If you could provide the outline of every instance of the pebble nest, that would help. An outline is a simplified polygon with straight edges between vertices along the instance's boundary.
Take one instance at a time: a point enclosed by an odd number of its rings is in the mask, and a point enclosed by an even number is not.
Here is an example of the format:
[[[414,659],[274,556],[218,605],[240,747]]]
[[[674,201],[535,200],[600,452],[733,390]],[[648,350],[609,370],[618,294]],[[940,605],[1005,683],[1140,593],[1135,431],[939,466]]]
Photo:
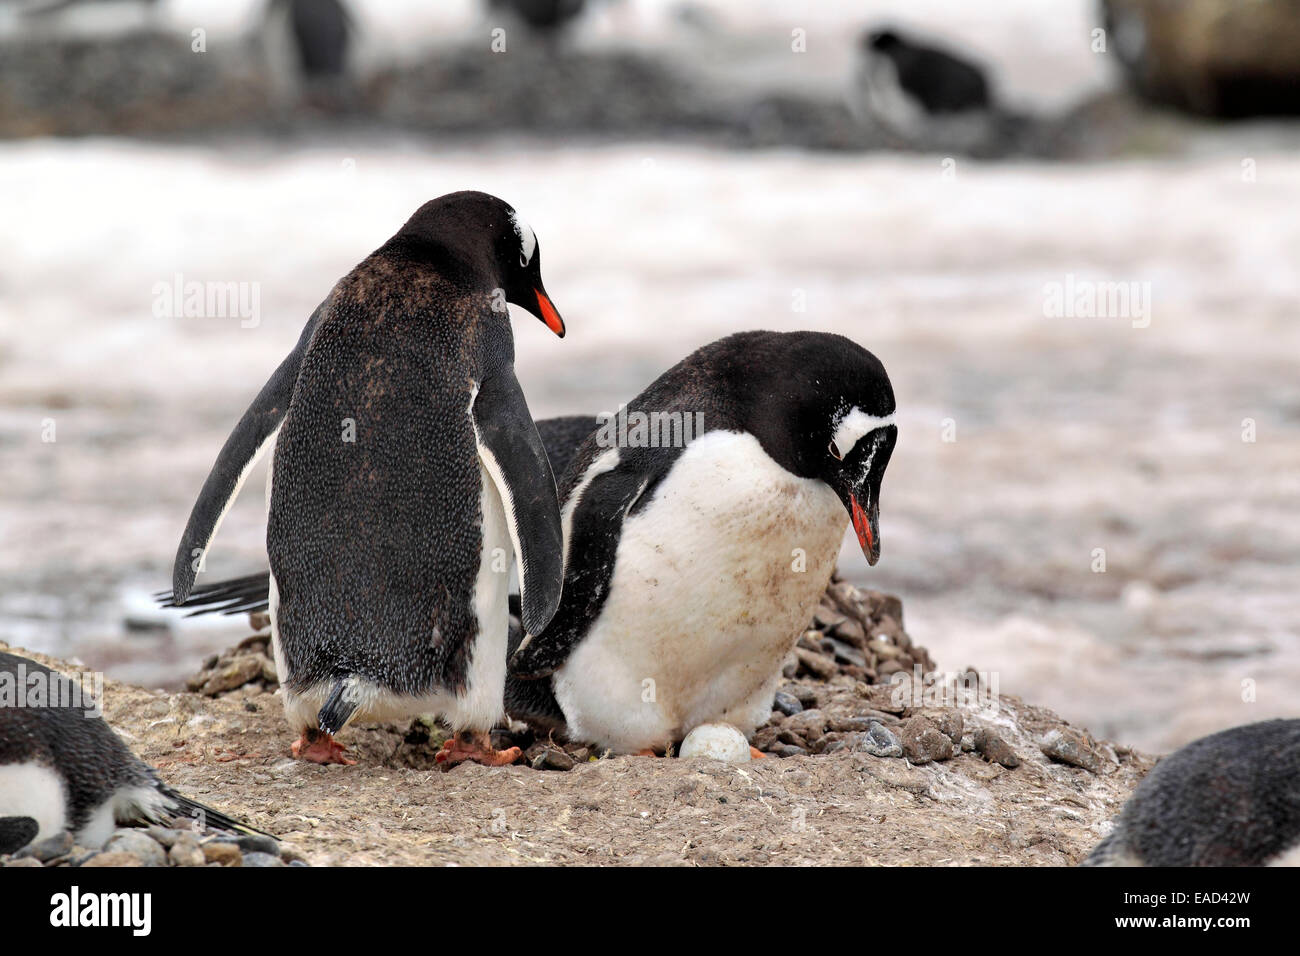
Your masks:
[[[78,846],[69,831],[28,846],[10,856],[0,858],[0,867],[147,867],[166,866],[189,867],[276,867],[309,865],[301,855],[269,836],[216,834],[187,829],[150,826],[146,827],[123,827],[116,830],[99,850]]]
[[[1022,759],[1004,739],[994,721],[982,722],[967,699],[956,699],[953,706],[918,705],[901,678],[933,673],[937,667],[925,648],[914,643],[904,629],[902,602],[897,596],[860,588],[834,577],[809,622],[783,663],[783,677],[769,721],[757,730],[751,742],[756,749],[778,758],[832,754],[844,750],[921,764],[947,760],[962,752],[972,752],[1012,770]],[[246,710],[257,712],[279,688],[267,633],[258,632],[222,654],[208,657],[201,671],[185,682],[188,690],[205,696],[241,700]],[[571,741],[514,721],[492,731],[496,748],[521,747],[526,765],[538,770],[563,772],[605,755],[587,742]],[[1117,759],[1087,734],[1067,726],[1041,739],[1040,748],[1051,760],[1100,773],[1103,761]],[[436,768],[434,755],[448,734],[433,718],[418,718],[405,727],[391,728],[401,737],[396,756],[402,765],[420,770]],[[978,693],[979,674],[970,671],[961,676],[968,696]],[[254,627],[268,626],[264,613],[251,615]]]

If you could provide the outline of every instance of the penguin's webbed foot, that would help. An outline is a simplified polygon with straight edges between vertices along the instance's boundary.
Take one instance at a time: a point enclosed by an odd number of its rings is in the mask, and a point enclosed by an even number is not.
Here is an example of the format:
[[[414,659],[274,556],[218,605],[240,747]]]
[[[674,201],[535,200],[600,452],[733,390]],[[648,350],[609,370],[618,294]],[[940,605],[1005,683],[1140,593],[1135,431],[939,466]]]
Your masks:
[[[447,739],[435,757],[435,761],[446,769],[469,760],[488,766],[503,766],[512,764],[522,759],[522,752],[519,747],[511,747],[505,750],[497,750],[492,747],[489,732],[460,731]]]
[[[291,750],[296,758],[322,764],[356,765],[356,761],[344,756],[346,747],[334,740],[333,736],[313,728],[304,728],[300,739],[292,743]]]

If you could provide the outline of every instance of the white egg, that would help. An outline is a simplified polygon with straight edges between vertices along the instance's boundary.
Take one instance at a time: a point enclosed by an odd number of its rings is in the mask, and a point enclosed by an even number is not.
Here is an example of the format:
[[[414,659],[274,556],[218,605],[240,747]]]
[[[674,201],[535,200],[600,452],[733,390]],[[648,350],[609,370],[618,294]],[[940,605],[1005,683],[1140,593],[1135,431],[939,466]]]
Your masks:
[[[710,723],[700,725],[691,730],[682,742],[679,752],[679,757],[706,757],[731,763],[743,763],[752,760],[747,738],[733,725],[725,723]]]

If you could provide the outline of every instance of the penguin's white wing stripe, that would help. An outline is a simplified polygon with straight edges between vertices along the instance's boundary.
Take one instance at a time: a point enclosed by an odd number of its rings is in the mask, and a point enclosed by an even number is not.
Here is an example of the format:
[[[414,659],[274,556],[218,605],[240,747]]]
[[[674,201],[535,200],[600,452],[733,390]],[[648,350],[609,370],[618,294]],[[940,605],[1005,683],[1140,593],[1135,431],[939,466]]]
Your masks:
[[[611,471],[618,466],[620,460],[619,449],[611,446],[594,459],[562,506],[561,517],[564,548],[564,566],[567,572],[569,546],[572,536],[572,529],[575,513],[585,492],[594,479],[601,474]]]
[[[193,557],[203,557],[217,534],[225,517],[237,498],[247,478],[268,447],[273,447],[282,426],[278,426],[255,450],[252,456],[243,467],[227,499],[213,524],[210,533],[200,546],[201,555]]]

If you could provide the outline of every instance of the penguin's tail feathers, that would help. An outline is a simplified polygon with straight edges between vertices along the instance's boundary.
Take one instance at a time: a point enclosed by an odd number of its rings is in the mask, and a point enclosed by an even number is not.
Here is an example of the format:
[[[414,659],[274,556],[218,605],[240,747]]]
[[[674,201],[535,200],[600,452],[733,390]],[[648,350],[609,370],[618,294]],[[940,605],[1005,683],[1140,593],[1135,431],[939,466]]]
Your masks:
[[[358,705],[354,689],[354,682],[350,677],[335,681],[328,697],[318,713],[318,730],[332,736],[340,732],[357,710]]]
[[[168,812],[172,814],[173,818],[196,821],[203,827],[237,834],[264,836],[278,839],[273,835],[229,816],[221,811],[187,797],[162,784],[158,789],[168,800]]]

